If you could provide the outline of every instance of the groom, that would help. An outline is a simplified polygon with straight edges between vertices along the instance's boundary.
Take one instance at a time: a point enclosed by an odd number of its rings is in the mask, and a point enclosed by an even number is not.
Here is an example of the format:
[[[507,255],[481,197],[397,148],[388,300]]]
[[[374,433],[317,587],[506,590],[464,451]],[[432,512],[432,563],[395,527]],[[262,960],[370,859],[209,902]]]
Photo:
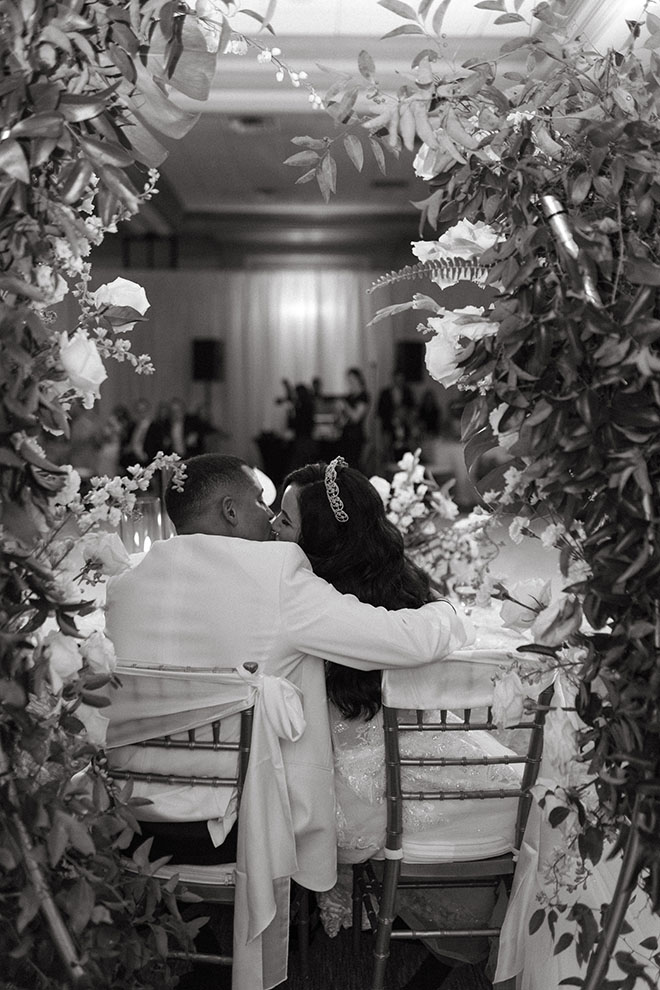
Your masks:
[[[343,595],[313,573],[306,557],[297,544],[271,541],[270,511],[255,473],[239,458],[209,453],[187,460],[184,490],[167,489],[166,507],[178,535],[171,540],[156,542],[136,568],[110,580],[107,598],[107,628],[120,660],[179,666],[237,666],[249,660],[258,663],[260,673],[286,676],[302,693],[306,730],[297,742],[282,741],[282,749],[295,833],[298,872],[293,878],[309,890],[326,890],[334,885],[336,856],[332,751],[325,692],[324,659],[363,669],[420,665],[442,658],[465,643],[465,630],[449,604],[440,602],[396,612],[365,605],[352,596]],[[144,816],[155,820],[152,831],[168,831],[191,835],[196,849],[203,847],[204,862],[233,859],[233,851],[225,842],[233,824],[231,816],[220,814],[213,788],[202,788],[179,809],[161,810],[157,794]],[[151,772],[171,772],[171,753],[150,750]],[[115,749],[108,757],[116,767],[129,755]],[[178,862],[190,862],[183,851]],[[112,724],[112,705],[107,711]]]

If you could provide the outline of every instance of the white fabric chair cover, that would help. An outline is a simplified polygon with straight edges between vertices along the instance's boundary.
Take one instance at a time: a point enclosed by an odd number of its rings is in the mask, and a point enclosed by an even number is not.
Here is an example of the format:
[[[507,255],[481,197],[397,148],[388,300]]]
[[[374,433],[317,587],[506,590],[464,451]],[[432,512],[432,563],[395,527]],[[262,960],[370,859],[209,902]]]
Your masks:
[[[245,669],[163,669],[137,664],[119,663],[116,672],[123,685],[112,699],[112,716],[108,734],[108,749],[135,744],[160,735],[170,735],[202,726],[255,706],[250,757],[242,795],[239,820],[234,917],[234,956],[231,982],[234,990],[268,990],[286,979],[290,877],[298,870],[289,798],[279,740],[297,741],[306,727],[299,690],[283,677],[248,673]]]

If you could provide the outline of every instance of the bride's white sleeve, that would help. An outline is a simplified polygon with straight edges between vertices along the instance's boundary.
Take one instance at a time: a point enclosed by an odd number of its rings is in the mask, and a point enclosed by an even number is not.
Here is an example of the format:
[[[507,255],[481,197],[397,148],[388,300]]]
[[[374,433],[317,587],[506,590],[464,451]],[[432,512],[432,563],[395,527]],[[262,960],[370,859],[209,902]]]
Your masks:
[[[283,639],[298,651],[360,669],[418,665],[442,659],[468,642],[469,632],[451,604],[443,601],[434,602],[417,609],[402,609],[393,611],[360,603],[355,596],[341,594],[328,583],[315,575],[302,551],[292,545],[299,552],[290,554],[282,569],[280,588],[280,615]]]

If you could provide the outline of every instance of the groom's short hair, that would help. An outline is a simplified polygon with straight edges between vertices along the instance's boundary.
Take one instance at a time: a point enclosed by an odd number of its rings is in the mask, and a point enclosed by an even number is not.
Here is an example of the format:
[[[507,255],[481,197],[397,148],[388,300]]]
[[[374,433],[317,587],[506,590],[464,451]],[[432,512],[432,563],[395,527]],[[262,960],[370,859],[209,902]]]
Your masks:
[[[224,493],[232,494],[248,486],[250,482],[249,476],[243,469],[248,466],[245,461],[235,456],[209,453],[193,457],[185,461],[186,477],[181,491],[174,488],[170,481],[165,496],[165,505],[168,514],[177,531],[186,526],[206,511],[210,504]]]

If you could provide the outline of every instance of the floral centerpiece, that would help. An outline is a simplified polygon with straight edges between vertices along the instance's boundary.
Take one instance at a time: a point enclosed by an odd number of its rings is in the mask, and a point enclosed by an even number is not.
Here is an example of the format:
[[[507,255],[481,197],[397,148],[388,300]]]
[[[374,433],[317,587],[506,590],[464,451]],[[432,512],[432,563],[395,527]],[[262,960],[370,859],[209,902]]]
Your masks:
[[[566,702],[578,709],[577,750],[595,778],[597,808],[591,810],[576,791],[554,821],[575,810],[583,858],[599,861],[604,835],[613,829],[626,856],[625,881],[607,918],[607,938],[599,938],[599,925],[590,908],[574,915],[575,927],[556,948],[574,944],[582,961],[599,941],[588,975],[589,988],[618,985],[606,981],[607,958],[625,915],[625,903],[637,877],[660,913],[660,859],[656,842],[660,785],[660,599],[658,595],[660,393],[658,386],[660,323],[660,226],[657,213],[660,130],[658,126],[660,19],[644,5],[639,18],[621,22],[619,47],[601,53],[572,33],[571,8],[565,0],[538,4],[526,15],[520,2],[482,0],[474,6],[496,12],[495,23],[520,24],[521,34],[505,42],[495,60],[470,59],[457,70],[444,64],[441,31],[449,3],[380,1],[405,21],[390,34],[420,35],[422,46],[397,94],[379,88],[373,57],[364,52],[357,58],[361,80],[335,80],[326,98],[344,129],[323,151],[332,157],[350,132],[359,142],[379,142],[382,152],[417,151],[415,167],[429,182],[429,195],[419,203],[424,240],[413,245],[418,262],[379,280],[380,285],[420,276],[443,289],[451,282],[472,281],[471,307],[453,308],[434,290],[382,311],[426,310],[427,365],[432,376],[469,396],[463,419],[466,459],[473,469],[482,453],[499,447],[504,462],[477,483],[492,510],[515,515],[513,536],[545,524],[545,542],[559,546],[566,586],[554,632],[564,631],[565,642],[537,643],[537,655],[549,666],[573,647],[574,682]],[[625,952],[620,959],[631,987],[643,964]],[[355,111],[359,94],[374,102],[372,112]],[[522,71],[506,64],[513,52],[524,61]],[[563,803],[567,791],[556,781],[557,800]]]
[[[430,576],[434,587],[441,594],[450,594],[454,591],[475,596],[480,592],[489,597],[488,561],[497,553],[497,548],[487,534],[487,528],[490,518],[487,512],[478,508],[459,519],[459,508],[448,493],[452,481],[440,487],[420,462],[421,449],[403,455],[391,482],[377,475],[369,479],[381,496],[389,519],[402,533],[407,555]]]

